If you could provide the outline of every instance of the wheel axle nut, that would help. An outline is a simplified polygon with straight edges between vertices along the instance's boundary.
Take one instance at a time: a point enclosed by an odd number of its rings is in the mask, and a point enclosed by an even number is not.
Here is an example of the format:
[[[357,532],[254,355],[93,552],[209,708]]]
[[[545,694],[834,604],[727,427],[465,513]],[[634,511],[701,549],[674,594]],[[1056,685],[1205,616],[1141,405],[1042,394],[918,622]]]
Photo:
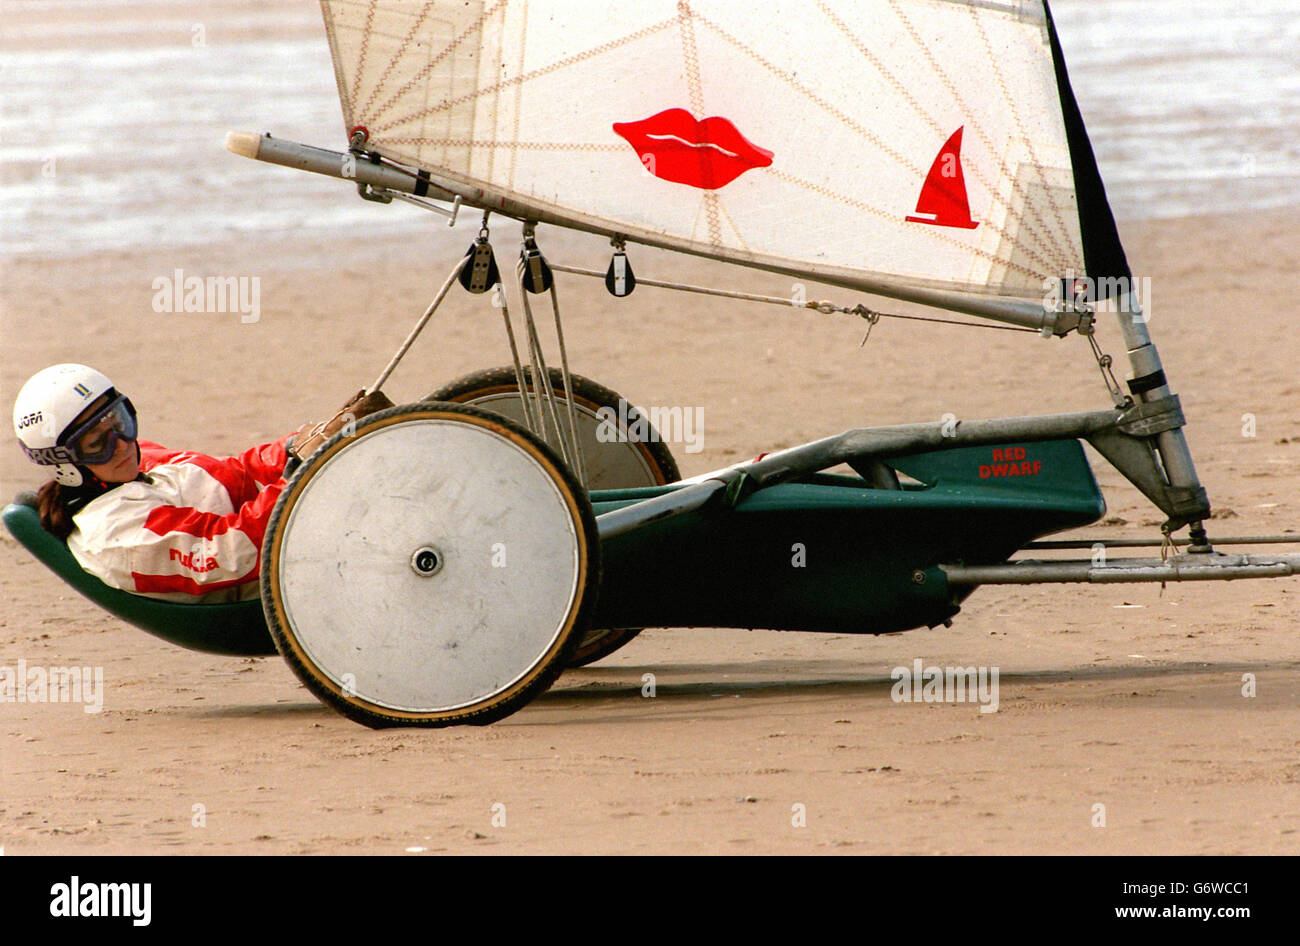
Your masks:
[[[441,570],[443,563],[442,557],[436,549],[430,546],[424,546],[415,550],[411,557],[410,564],[413,571],[421,577],[429,577]]]

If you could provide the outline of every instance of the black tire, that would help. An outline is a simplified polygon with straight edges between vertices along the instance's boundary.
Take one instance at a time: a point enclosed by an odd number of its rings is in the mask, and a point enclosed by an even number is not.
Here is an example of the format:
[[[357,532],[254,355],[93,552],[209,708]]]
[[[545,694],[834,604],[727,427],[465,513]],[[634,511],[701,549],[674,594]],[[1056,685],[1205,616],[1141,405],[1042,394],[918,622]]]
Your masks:
[[[386,409],[362,420],[353,432],[339,432],[299,467],[288,481],[270,519],[262,549],[261,592],[267,624],[277,649],[303,684],[317,697],[350,719],[373,728],[400,726],[440,727],[459,724],[488,724],[511,714],[549,687],[568,664],[585,634],[599,588],[600,546],[593,510],[585,491],[555,453],[526,429],[494,413],[465,405],[425,401]],[[549,475],[571,513],[578,544],[577,598],[565,618],[565,625],[544,655],[508,688],[470,706],[432,712],[408,712],[376,704],[345,690],[307,656],[289,625],[279,587],[280,550],[284,534],[281,524],[287,520],[310,478],[343,449],[386,427],[413,419],[436,418],[445,419],[448,415],[499,434],[526,451]]]
[[[506,366],[478,371],[458,378],[444,385],[429,395],[428,400],[471,404],[520,390],[513,366]],[[589,630],[567,665],[572,669],[593,663],[617,651],[640,633],[640,628],[596,629]],[[635,442],[651,472],[654,483],[602,483],[596,488],[617,488],[651,485],[664,485],[680,480],[680,472],[670,450],[656,433],[649,439]],[[594,411],[606,406],[618,412],[621,404],[625,404],[629,423],[635,422],[639,414],[618,393],[585,377],[571,372],[570,376],[576,403]],[[548,372],[552,388],[560,401],[564,396],[563,374],[559,368],[549,368]],[[524,376],[528,391],[532,391],[532,370],[525,365]]]

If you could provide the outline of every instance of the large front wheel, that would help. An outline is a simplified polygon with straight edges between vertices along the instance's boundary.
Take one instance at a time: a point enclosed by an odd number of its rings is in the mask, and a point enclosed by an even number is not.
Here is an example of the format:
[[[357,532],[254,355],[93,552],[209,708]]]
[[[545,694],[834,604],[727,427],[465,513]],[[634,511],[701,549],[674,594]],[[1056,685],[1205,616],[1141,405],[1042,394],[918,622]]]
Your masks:
[[[384,410],[331,440],[296,471],[276,506],[263,545],[262,600],[275,644],[303,683],[317,696],[348,717],[371,726],[487,723],[513,712],[552,683],[579,644],[598,584],[599,546],[594,515],[584,492],[552,450],[522,427],[489,412],[457,404],[427,402]]]

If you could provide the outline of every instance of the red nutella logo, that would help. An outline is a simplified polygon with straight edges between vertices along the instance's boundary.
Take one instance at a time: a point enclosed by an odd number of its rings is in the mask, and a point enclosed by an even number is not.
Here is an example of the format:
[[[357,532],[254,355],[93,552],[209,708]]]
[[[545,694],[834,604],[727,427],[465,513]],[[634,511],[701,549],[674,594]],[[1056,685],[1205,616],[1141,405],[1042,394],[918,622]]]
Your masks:
[[[1017,476],[1035,476],[1041,472],[1042,460],[1027,460],[1025,447],[1009,447],[1007,448],[993,448],[992,456],[993,463],[979,466],[980,478],[993,478]]]
[[[185,568],[195,572],[204,573],[217,568],[218,564],[217,559],[209,557],[206,560],[198,557],[193,553],[184,553],[176,549],[170,549],[169,554],[169,560],[178,562]]]

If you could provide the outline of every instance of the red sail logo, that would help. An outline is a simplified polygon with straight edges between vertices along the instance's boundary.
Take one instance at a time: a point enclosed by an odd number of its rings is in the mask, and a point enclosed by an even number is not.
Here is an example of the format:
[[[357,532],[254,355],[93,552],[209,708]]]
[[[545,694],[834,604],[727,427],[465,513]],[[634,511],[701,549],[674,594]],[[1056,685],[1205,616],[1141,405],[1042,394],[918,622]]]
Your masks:
[[[971,219],[960,153],[964,126],[960,126],[949,138],[939,152],[929,172],[920,194],[914,215],[907,215],[906,221],[957,228],[972,229],[979,227],[979,223]]]
[[[748,141],[728,119],[718,116],[708,117],[698,121],[685,109],[671,108],[637,122],[612,124],[613,131],[625,139],[650,173],[661,179],[706,190],[717,190],[748,170],[772,165],[773,153]]]

